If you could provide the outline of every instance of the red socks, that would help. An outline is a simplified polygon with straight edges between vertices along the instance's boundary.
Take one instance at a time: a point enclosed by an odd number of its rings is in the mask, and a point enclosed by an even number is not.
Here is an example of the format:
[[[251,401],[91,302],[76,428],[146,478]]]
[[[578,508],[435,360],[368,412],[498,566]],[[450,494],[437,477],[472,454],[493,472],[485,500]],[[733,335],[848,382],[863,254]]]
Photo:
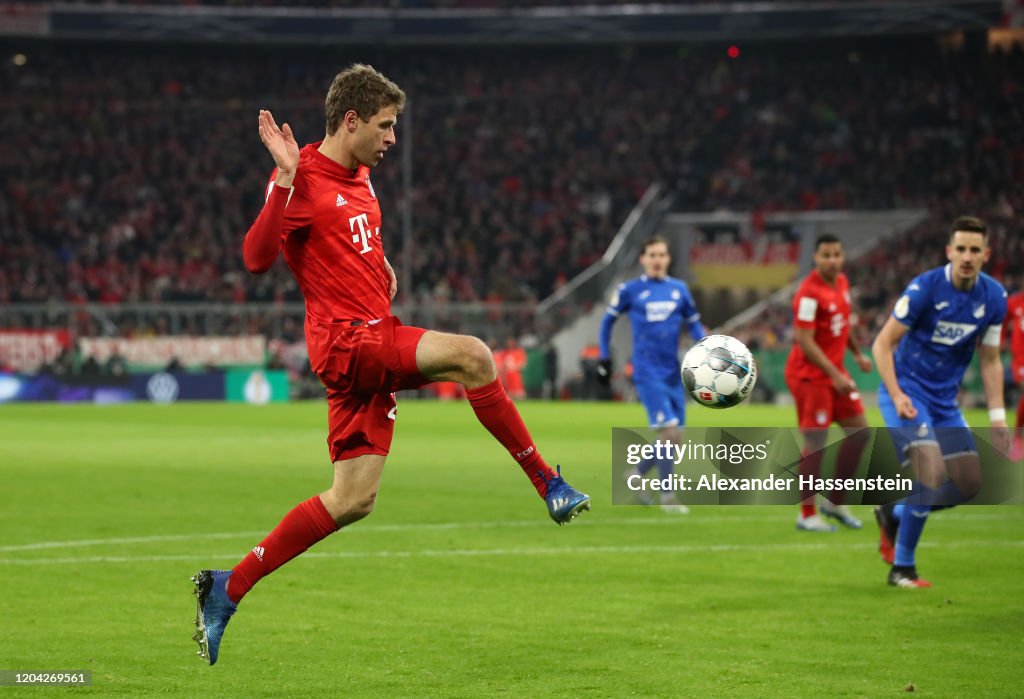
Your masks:
[[[298,505],[286,515],[273,531],[235,567],[229,580],[227,590],[229,598],[236,603],[261,579],[337,530],[337,526],[317,495]]]
[[[228,597],[237,604],[258,581],[337,530],[336,524],[317,495],[298,505],[285,516],[273,531],[234,568],[228,584]],[[557,476],[541,458],[521,417],[500,381],[496,380],[490,384],[467,391],[467,396],[479,420],[510,453],[528,476],[540,495],[544,497],[547,491],[546,480]]]
[[[820,475],[822,458],[824,452],[820,450],[809,453],[805,450],[799,463],[798,471],[800,476],[810,476],[817,479]],[[810,517],[816,514],[815,493],[814,489],[801,489],[801,495],[802,499],[801,504],[801,516],[805,518]]]
[[[557,475],[543,460],[536,449],[531,436],[514,404],[508,396],[500,380],[496,378],[491,384],[467,390],[467,397],[479,421],[509,452],[530,479],[541,497],[545,497],[547,493],[546,479],[553,479]]]
[[[867,429],[854,432],[843,439],[836,458],[835,479],[842,479],[850,478],[854,476],[860,463],[861,457],[869,439]],[[829,501],[836,505],[844,504],[845,492],[841,490],[832,490],[828,497]]]

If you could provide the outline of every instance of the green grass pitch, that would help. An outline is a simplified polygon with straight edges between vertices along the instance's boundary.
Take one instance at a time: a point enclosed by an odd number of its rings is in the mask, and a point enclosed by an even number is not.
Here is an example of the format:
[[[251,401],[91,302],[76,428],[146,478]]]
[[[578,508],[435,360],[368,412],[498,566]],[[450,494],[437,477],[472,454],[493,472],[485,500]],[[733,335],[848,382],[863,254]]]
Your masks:
[[[193,654],[191,576],[200,567],[231,567],[292,507],[329,484],[323,403],[258,408],[223,404],[97,407],[10,405],[0,408],[0,670],[93,670],[95,685],[68,693],[135,696],[568,697],[899,697],[911,686],[920,697],[1021,696],[1024,687],[1024,511],[1019,507],[962,507],[930,519],[919,555],[920,569],[937,587],[919,592],[886,587],[869,508],[857,507],[866,529],[821,536],[794,531],[795,507],[702,507],[683,517],[653,509],[611,505],[610,427],[638,425],[644,414],[637,404],[522,403],[521,408],[546,459],[562,464],[570,482],[593,495],[594,510],[565,528],[555,527],[519,469],[475,420],[468,404],[403,401],[376,511],[370,518],[328,539],[256,586],[228,627],[218,666],[208,667]],[[725,413],[689,407],[693,424],[791,425],[793,411],[746,405]]]

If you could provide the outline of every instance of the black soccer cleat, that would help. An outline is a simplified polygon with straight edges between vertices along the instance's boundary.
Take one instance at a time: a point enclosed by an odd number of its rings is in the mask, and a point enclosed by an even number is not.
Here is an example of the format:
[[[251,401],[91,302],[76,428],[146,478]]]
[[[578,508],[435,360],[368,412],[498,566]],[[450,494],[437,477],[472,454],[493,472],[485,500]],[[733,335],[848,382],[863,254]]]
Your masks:
[[[918,588],[920,589],[932,587],[931,583],[918,577],[915,566],[892,566],[888,575],[887,581],[889,585],[904,588]]]

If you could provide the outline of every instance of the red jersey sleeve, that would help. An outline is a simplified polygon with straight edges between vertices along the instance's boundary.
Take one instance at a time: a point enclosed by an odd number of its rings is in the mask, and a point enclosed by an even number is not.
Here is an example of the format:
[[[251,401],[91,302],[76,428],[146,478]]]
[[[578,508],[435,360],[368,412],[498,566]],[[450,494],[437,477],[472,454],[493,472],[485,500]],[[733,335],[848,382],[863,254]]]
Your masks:
[[[304,194],[303,178],[297,173],[292,187],[284,188],[276,184],[277,169],[272,172],[268,185],[266,199],[263,207],[247,233],[243,242],[243,258],[247,270],[253,273],[262,273],[268,271],[276,260],[281,250],[284,240],[289,233],[304,226],[308,226],[312,219],[312,211]]]
[[[1004,323],[1004,332],[1008,333],[1011,353],[1015,362],[1024,361],[1024,292],[1018,292],[1009,298],[1006,319]]]
[[[794,326],[813,329],[816,327],[817,315],[820,300],[813,285],[806,279],[800,286],[794,296],[793,304]]]

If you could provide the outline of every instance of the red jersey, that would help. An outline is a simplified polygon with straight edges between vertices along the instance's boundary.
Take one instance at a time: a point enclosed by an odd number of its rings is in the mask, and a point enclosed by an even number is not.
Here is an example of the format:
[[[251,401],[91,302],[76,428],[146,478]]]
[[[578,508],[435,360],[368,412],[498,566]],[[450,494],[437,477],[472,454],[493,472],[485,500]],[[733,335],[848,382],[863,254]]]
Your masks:
[[[849,336],[849,325],[851,310],[848,279],[842,272],[838,275],[834,286],[826,283],[817,270],[813,270],[800,285],[793,300],[794,326],[814,329],[813,339],[832,363],[845,373],[844,358]],[[809,361],[797,342],[794,346],[787,360],[786,375],[796,380],[831,384],[831,380],[823,370]]]
[[[1007,301],[1007,313],[1005,323],[1010,339],[1011,355],[1015,363],[1024,363],[1024,291],[1020,291],[1009,297]]]
[[[306,301],[306,337],[312,367],[316,372],[326,358],[330,322],[342,320],[372,320],[391,315],[390,276],[386,268],[381,233],[381,211],[369,178],[369,168],[363,165],[353,172],[318,151],[319,142],[302,147],[293,185],[290,190],[275,185],[277,170],[272,173],[263,210],[248,232],[244,246],[246,267],[255,272],[268,270],[281,249]]]

